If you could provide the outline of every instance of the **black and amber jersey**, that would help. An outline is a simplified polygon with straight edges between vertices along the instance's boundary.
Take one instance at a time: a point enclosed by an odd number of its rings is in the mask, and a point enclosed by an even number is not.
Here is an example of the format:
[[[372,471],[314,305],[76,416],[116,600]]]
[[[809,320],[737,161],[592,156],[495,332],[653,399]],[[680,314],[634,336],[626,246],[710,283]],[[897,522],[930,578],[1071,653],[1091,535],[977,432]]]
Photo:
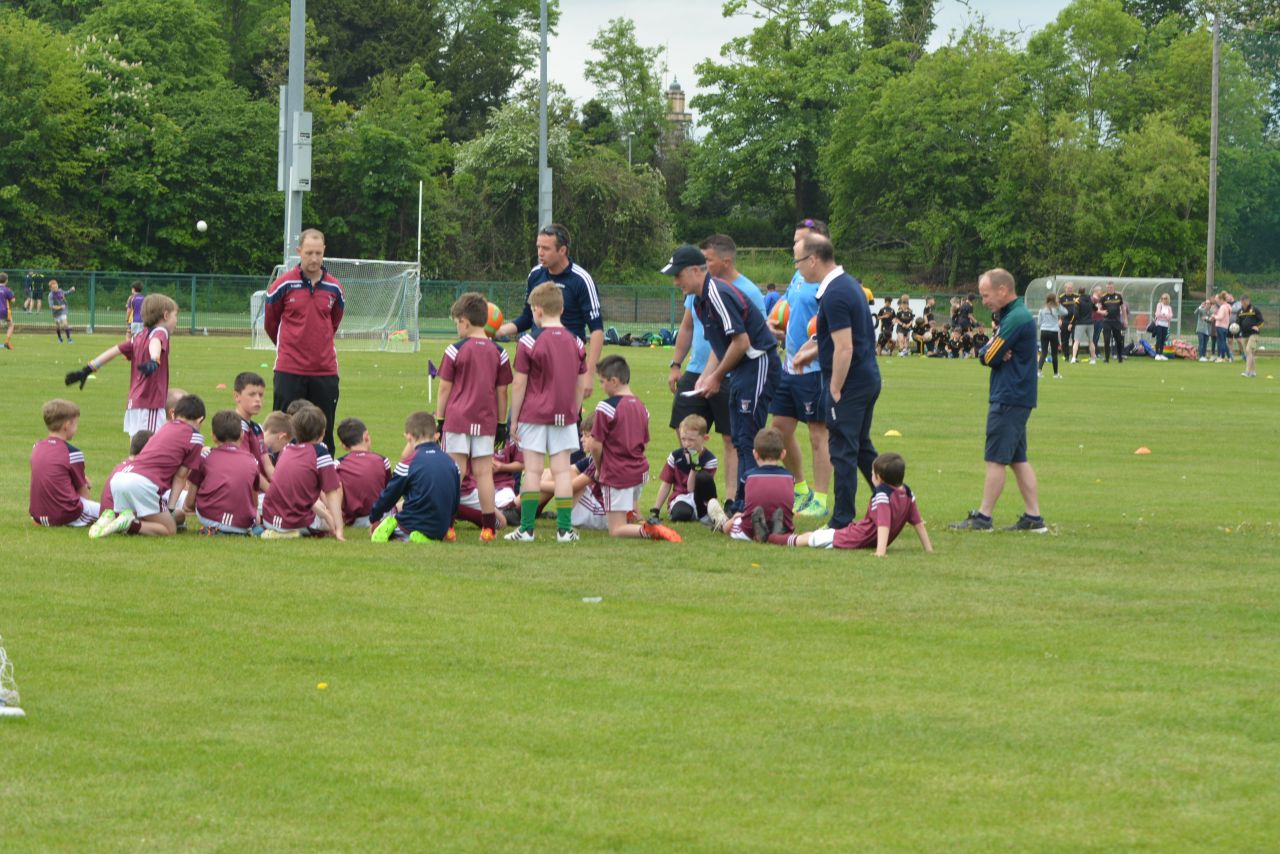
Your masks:
[[[914,318],[914,313],[908,306],[898,309],[895,315],[899,326],[905,329],[910,327]]]
[[[1109,293],[1103,295],[1101,299],[1101,306],[1106,315],[1106,320],[1111,321],[1120,321],[1122,318],[1122,311],[1124,304],[1124,300],[1122,295],[1118,293]]]

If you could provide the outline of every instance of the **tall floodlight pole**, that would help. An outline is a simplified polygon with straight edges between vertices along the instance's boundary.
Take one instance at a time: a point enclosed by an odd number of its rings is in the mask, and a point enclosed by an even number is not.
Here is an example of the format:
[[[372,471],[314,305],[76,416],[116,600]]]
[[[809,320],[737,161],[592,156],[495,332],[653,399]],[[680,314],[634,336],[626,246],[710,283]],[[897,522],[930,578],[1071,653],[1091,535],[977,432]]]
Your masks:
[[[548,121],[547,117],[548,105],[547,55],[548,49],[548,21],[547,0],[540,0],[540,69],[539,140],[539,163],[538,167],[539,183],[538,197],[539,201],[539,227],[545,227],[553,221],[552,208],[552,174],[548,164]]]
[[[1220,15],[1215,11],[1214,15],[1213,32],[1211,88],[1211,128],[1209,170],[1209,187],[1206,278],[1206,298],[1213,293],[1215,285],[1215,255],[1217,200],[1218,141],[1219,131],[1219,76],[1220,54]]]
[[[278,189],[285,193],[283,248],[283,263],[287,264],[301,230],[303,194],[311,189],[311,154],[312,116],[304,110],[305,51],[305,0],[290,0],[291,11],[287,86],[282,87],[278,171]]]

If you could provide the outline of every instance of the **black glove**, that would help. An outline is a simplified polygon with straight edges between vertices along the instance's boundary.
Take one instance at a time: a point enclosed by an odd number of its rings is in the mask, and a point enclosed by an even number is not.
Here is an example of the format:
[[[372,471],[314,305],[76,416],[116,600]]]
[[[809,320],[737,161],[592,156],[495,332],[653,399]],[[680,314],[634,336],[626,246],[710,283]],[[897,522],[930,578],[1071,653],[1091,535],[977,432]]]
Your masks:
[[[149,377],[155,373],[159,367],[157,360],[148,360],[138,366],[138,372],[145,377]]]
[[[94,373],[93,369],[88,365],[86,365],[79,370],[68,372],[65,376],[65,384],[69,386],[78,382],[80,390],[82,390],[89,376]]]
[[[495,439],[495,448],[501,448],[505,446],[509,438],[509,428],[507,423],[499,423],[496,428]]]

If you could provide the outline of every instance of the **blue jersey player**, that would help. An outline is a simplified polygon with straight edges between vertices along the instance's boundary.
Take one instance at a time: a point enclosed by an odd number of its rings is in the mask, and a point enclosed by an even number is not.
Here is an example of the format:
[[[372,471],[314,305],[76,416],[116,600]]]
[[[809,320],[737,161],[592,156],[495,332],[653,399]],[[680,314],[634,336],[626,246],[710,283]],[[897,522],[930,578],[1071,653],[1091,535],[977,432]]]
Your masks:
[[[394,470],[392,477],[370,510],[371,539],[375,542],[386,542],[392,539],[411,542],[452,541],[456,538],[453,523],[460,497],[460,474],[451,457],[433,440],[437,432],[435,418],[427,412],[415,412],[406,419],[405,434],[408,446],[403,457]],[[396,503],[404,498],[399,513],[395,512]]]

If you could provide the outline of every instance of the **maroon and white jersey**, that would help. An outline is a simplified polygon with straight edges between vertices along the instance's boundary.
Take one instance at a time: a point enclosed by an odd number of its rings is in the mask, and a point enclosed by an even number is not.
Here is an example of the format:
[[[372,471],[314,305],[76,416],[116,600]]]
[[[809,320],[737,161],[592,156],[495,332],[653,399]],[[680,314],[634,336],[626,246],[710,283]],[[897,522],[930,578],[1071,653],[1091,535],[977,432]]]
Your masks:
[[[764,465],[751,470],[745,479],[744,496],[744,505],[742,511],[744,532],[751,532],[750,520],[755,507],[763,508],[766,520],[770,520],[775,510],[781,506],[784,511],[784,528],[787,533],[794,531],[793,514],[792,509],[794,501],[794,478],[785,467],[778,465]]]
[[[258,465],[260,470],[264,472],[263,460],[266,455],[265,439],[262,426],[251,420],[241,418],[242,433],[239,442],[239,446],[250,454]]]
[[[352,525],[355,519],[369,515],[373,505],[387,484],[390,478],[391,465],[385,457],[369,451],[352,451],[340,459],[337,464],[339,480],[343,489],[343,515],[345,525]]]
[[[643,484],[647,477],[649,468],[645,450],[649,437],[648,427],[649,413],[639,399],[631,395],[620,395],[599,402],[596,407],[592,435],[601,445],[600,470],[597,479],[601,485],[619,489],[633,487]]]
[[[125,460],[117,464],[108,475],[104,483],[100,498],[100,512],[104,513],[108,510],[114,510],[114,499],[112,494],[110,485],[111,479],[116,474],[120,472],[133,461],[127,457]]]
[[[659,475],[659,480],[672,486],[670,497],[673,501],[681,496],[689,493],[689,478],[692,473],[705,471],[714,476],[718,468],[718,460],[712,452],[705,448],[697,454],[680,447],[673,451],[669,455]]]
[[[189,482],[196,491],[196,511],[204,519],[237,528],[251,528],[257,521],[257,490],[258,462],[238,444],[224,444],[207,451],[200,469],[192,472]]]
[[[578,418],[578,408],[575,404],[578,385],[577,377],[586,372],[585,351],[581,341],[563,327],[538,327],[522,335],[517,345],[515,371],[529,376],[521,409],[518,415],[520,423],[565,426],[575,424]]]
[[[156,485],[161,493],[168,489],[179,469],[185,466],[190,473],[198,470],[202,463],[203,437],[193,426],[181,420],[173,420],[163,424],[148,441],[143,449],[122,471],[140,474]]]
[[[67,525],[79,519],[83,511],[80,490],[87,485],[83,452],[58,437],[48,437],[33,445],[30,461],[31,471],[29,514],[36,523],[45,526]]]
[[[513,378],[509,358],[502,347],[487,338],[468,337],[446,347],[439,371],[439,378],[452,384],[443,426],[443,432],[475,436],[491,436],[496,434],[498,408],[497,388],[511,384]]]
[[[579,474],[584,474],[591,478],[591,484],[585,488],[579,497],[577,503],[589,510],[593,515],[604,516],[606,512],[604,505],[603,489],[598,480],[595,462],[592,456],[581,451],[578,457],[571,456],[571,464]]]
[[[264,498],[262,513],[263,522],[282,529],[298,529],[310,527],[315,517],[314,503],[325,493],[341,487],[337,464],[324,444],[295,444],[284,447],[276,463],[274,476]]]
[[[161,410],[165,409],[169,387],[169,358],[170,340],[168,331],[162,327],[146,329],[119,345],[120,353],[131,361],[131,377],[127,408]],[[154,339],[161,343],[161,353],[157,360],[159,368],[149,376],[142,375],[137,368],[150,360],[150,342]]]
[[[882,483],[873,490],[865,517],[834,532],[833,543],[834,548],[852,549],[877,547],[877,527],[884,526],[889,528],[889,543],[893,542],[906,524],[918,525],[922,521],[912,491],[905,485],[894,487]]]

